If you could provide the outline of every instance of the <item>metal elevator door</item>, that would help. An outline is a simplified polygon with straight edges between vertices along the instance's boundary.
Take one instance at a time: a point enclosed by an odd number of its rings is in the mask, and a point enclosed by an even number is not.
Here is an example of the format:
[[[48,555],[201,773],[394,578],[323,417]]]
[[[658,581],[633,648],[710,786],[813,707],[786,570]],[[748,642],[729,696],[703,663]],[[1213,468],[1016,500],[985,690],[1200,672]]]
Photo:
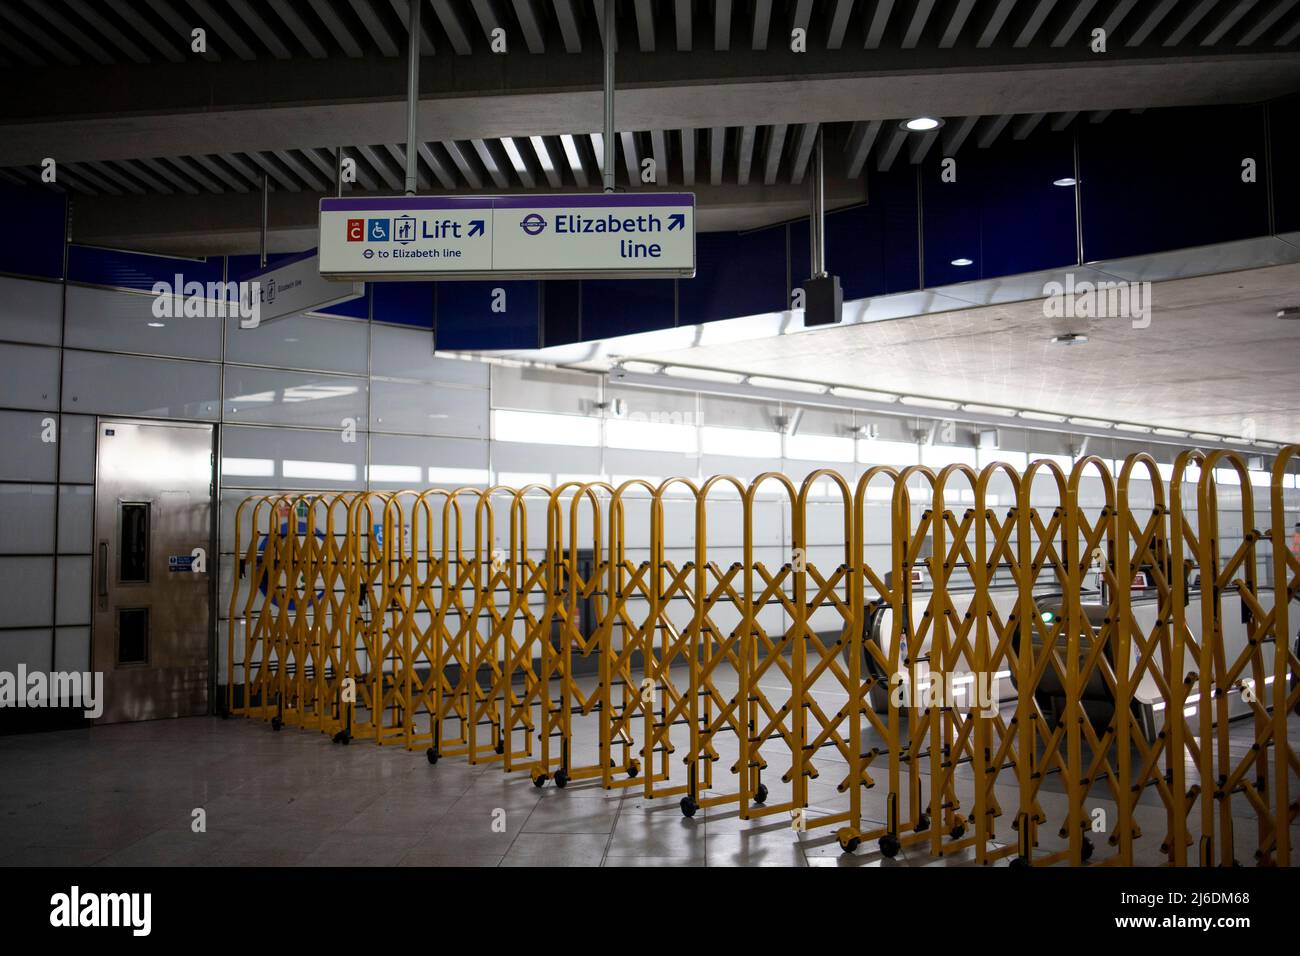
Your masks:
[[[207,714],[212,663],[209,637],[212,588],[213,426],[100,419],[98,424],[95,512],[93,669],[104,674],[104,710],[99,722],[115,722]]]

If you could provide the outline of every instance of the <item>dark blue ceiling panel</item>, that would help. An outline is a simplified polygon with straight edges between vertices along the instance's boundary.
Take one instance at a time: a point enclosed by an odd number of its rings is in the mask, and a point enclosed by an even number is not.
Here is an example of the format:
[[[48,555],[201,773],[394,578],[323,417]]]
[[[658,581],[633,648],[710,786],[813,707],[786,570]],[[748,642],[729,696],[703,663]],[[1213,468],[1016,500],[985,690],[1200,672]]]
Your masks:
[[[1257,105],[1149,110],[1140,114],[1114,114],[1102,124],[1081,124],[1079,135],[1085,262],[1126,257],[1267,235],[1269,228],[1264,109]],[[1256,160],[1255,182],[1243,182],[1243,160]]]
[[[705,233],[697,236],[697,270],[695,278],[679,280],[678,323],[684,325],[691,325],[714,320],[784,310],[787,306],[786,259],[786,230],[782,227],[773,227],[745,233]]]
[[[874,170],[867,175],[868,203],[827,214],[826,221],[826,264],[828,272],[840,276],[845,301],[918,289],[920,282],[917,255],[917,203],[915,170],[907,164],[883,173]],[[790,223],[790,256],[792,284],[797,287],[810,275],[812,261],[807,218]]]
[[[582,281],[581,335],[584,340],[598,339],[674,327],[675,319],[675,279],[644,279],[639,280],[586,280]]]
[[[446,281],[436,283],[434,336],[435,348],[445,350],[468,349],[480,350],[537,348],[540,344],[540,315],[539,282],[527,280],[490,282],[470,281]]]
[[[1055,185],[1074,176],[1073,135],[1042,128],[1021,142],[1009,136],[985,150],[970,144],[957,155],[946,182],[942,152],[938,150],[921,166],[924,239],[924,280],[929,287],[985,278],[1015,275],[1077,263],[1074,185]]]
[[[1300,157],[1300,96],[1294,96],[1269,104],[1272,186],[1274,206],[1274,230],[1278,233],[1300,231]]]
[[[103,286],[149,291],[159,282],[174,286],[178,274],[183,284],[197,282],[205,285],[225,281],[225,259],[219,256],[198,259],[161,256],[88,246],[70,245],[68,251],[67,281]]]
[[[48,191],[20,188],[0,183],[0,213],[9,227],[0,231],[0,273],[51,279],[62,279],[64,264],[64,238],[66,199],[64,195]]]

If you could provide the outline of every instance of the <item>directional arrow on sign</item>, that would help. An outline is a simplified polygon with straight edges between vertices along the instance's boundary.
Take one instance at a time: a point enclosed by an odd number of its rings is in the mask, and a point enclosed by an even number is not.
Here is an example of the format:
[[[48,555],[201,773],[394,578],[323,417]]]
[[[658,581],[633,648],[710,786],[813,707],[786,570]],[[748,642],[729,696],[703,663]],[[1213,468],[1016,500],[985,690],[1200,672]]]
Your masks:
[[[684,214],[678,213],[669,216],[669,222],[668,231],[672,231],[684,228],[685,222]]]
[[[468,236],[472,237],[483,234],[485,227],[485,221],[481,219],[474,220],[471,220]]]

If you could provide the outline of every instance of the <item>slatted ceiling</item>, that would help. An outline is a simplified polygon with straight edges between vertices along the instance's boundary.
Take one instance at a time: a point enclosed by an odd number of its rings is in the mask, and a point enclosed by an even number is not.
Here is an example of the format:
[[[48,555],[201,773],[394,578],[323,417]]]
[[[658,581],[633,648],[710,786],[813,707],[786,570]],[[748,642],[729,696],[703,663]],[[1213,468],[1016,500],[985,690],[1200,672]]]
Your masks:
[[[834,5],[831,11],[826,36],[826,48],[831,49],[840,49],[843,45],[853,10],[855,0],[834,0]]]
[[[80,26],[63,15],[56,6],[48,6],[43,9],[38,7],[32,12],[61,35],[76,49],[88,55],[90,59],[102,65],[112,64],[114,58],[100,43],[85,32]],[[83,15],[82,22],[86,22]]]
[[[1216,44],[1248,13],[1254,8],[1259,0],[1237,0],[1236,4],[1223,13],[1215,25],[1200,42],[1200,46],[1212,46]]]
[[[656,187],[691,186],[702,180],[714,185],[727,181],[800,184],[807,176],[817,123],[690,130],[619,131],[616,141],[617,180],[639,189],[641,162],[648,155],[656,160]],[[451,192],[532,189],[586,189],[599,184],[603,152],[602,134],[420,143],[419,188]],[[97,176],[82,176],[77,184],[89,193],[108,192],[100,183],[131,192],[244,192],[260,190],[264,172],[273,191],[333,192],[336,160],[332,146],[291,150],[79,163]],[[928,134],[901,130],[902,118],[824,125],[826,148],[844,153],[843,169],[847,178],[859,177],[869,162],[885,172],[899,162],[920,163],[937,148],[950,157],[970,143],[986,148],[1006,130],[1020,140],[1047,128],[1057,132],[1067,128],[1077,113],[1043,114],[949,117],[941,129]],[[400,192],[404,188],[405,148],[401,143],[344,147],[343,154],[356,162],[357,180],[349,190]],[[34,166],[15,171],[37,183],[40,170]],[[1090,121],[1101,122],[1111,111],[1090,113]]]
[[[1300,19],[1297,19],[1293,25],[1281,36],[1275,42],[1275,46],[1284,46],[1296,42],[1300,37]]]
[[[895,124],[888,132],[883,148],[877,151],[876,169],[880,172],[888,172],[898,155],[908,135],[907,131]]]
[[[935,0],[918,0],[913,6],[913,11],[902,40],[901,46],[905,49],[914,49],[920,41],[927,22],[935,5]]]
[[[582,45],[581,26],[577,6],[578,0],[552,0],[552,5],[563,41],[565,50],[570,53],[581,53]]]
[[[755,0],[751,33],[751,45],[753,50],[766,50],[768,46],[768,36],[770,27],[772,8],[772,0]]]
[[[871,6],[865,37],[865,49],[878,49],[881,45],[887,24],[894,5],[894,0],[876,0]]]
[[[39,66],[43,62],[27,45],[14,38],[9,30],[0,25],[0,45],[12,54],[13,60],[7,60],[6,69],[12,68],[16,63],[20,62],[30,66]]]
[[[529,52],[536,54],[545,52],[545,35],[546,15],[542,7],[541,0],[514,0],[513,7],[520,29],[523,34]]]
[[[977,124],[980,117],[962,117],[949,122],[945,126],[942,131],[943,152],[947,156],[951,156],[957,153]]]
[[[559,153],[545,137],[533,136],[529,139],[543,173],[551,189],[563,189],[564,181]]]
[[[753,126],[744,126],[740,128],[737,150],[737,181],[739,185],[747,185],[750,179],[750,173],[752,162],[757,128]]]
[[[714,0],[714,50],[725,51],[730,49],[730,42],[732,22],[732,0]]]
[[[652,154],[656,165],[656,184],[661,185],[670,181],[670,173],[669,138],[666,130],[655,130],[650,133]]]
[[[694,186],[696,175],[696,131],[692,129],[680,131],[679,139],[682,170],[682,181],[685,186]]]
[[[757,50],[784,50],[784,37],[796,26],[807,28],[810,48],[840,49],[850,36],[867,48],[1060,47],[1080,41],[1082,27],[1100,18],[1111,44],[1201,47],[1271,45],[1288,46],[1300,39],[1300,5],[1294,0],[1076,0],[1067,4],[1056,0],[920,0],[906,5],[892,0],[772,0],[692,2],[688,0],[620,0],[616,40],[642,51],[730,50],[739,44]],[[403,57],[406,44],[407,0],[7,0],[0,4],[0,23],[12,42],[0,42],[8,68],[63,64],[182,62],[190,60],[190,30],[201,25],[208,31],[208,60],[348,56]],[[599,35],[604,0],[425,0],[420,49],[425,54],[487,52],[492,28],[505,28],[511,49],[536,54],[582,50],[584,36]]]
[[[635,0],[634,7],[638,48],[642,52],[647,53],[654,52],[656,40],[655,29],[655,20],[652,5],[652,0]]]
[[[676,47],[678,51],[683,52],[691,51],[693,42],[692,0],[674,0],[674,18],[676,37]]]
[[[588,180],[576,137],[570,134],[562,134],[559,139],[568,165],[578,187],[584,189],[588,187]]]
[[[297,152],[301,153],[304,159],[313,165],[330,185],[334,185],[338,172],[335,151],[316,148],[309,148]]]
[[[519,182],[527,189],[535,189],[537,184],[525,153],[529,148],[525,140],[507,137],[500,141],[509,162]],[[632,133],[623,133],[623,137],[632,137]]]
[[[29,11],[21,11],[15,7],[7,5],[0,5],[0,17],[13,32],[16,40],[31,45],[39,58],[43,54],[47,54],[56,62],[75,66],[80,60],[63,43],[53,37],[48,29],[34,17],[28,16]]]
[[[1065,47],[1072,40],[1085,19],[1089,17],[1097,3],[1097,0],[1078,0],[1071,6],[1071,12],[1054,35],[1050,45],[1055,48]]]
[[[1015,140],[1024,140],[1035,130],[1046,114],[1041,112],[1015,117],[1012,134]]]
[[[1050,128],[1054,131],[1062,131],[1070,125],[1078,115],[1078,111],[1066,111],[1068,112],[1055,113],[1050,123]]]
[[[635,184],[640,182],[640,158],[635,132],[626,131],[619,134],[622,153],[629,183]]]
[[[594,155],[594,162],[592,166],[595,172],[594,178],[598,180],[602,179],[604,168],[604,141],[603,134],[599,133],[594,133],[589,135],[588,139],[592,155]]]
[[[977,137],[977,146],[982,149],[992,146],[1011,119],[1011,115],[999,115],[1001,116],[986,117],[982,123],[980,131]]]
[[[805,124],[800,126],[795,142],[793,150],[790,174],[790,181],[796,185],[803,182],[814,145],[819,124]]]
[[[912,136],[912,144],[909,151],[909,163],[916,164],[922,162],[928,154],[939,137],[939,129]]]
[[[213,33],[239,59],[252,61],[257,58],[257,54],[245,37],[256,32],[249,24],[230,19],[210,0],[188,0],[189,5],[198,16],[201,24],[207,27],[208,36],[211,40]],[[235,27],[234,22],[240,22],[240,28]]]
[[[883,126],[882,122],[878,120],[853,124],[846,150],[847,154],[847,176],[852,179],[860,175],[873,146]]]
[[[783,152],[787,128],[784,123],[767,127],[767,135],[764,153],[764,172],[763,181],[765,185],[771,185],[776,182]]]
[[[420,167],[429,169],[441,188],[449,190],[455,188],[456,178],[441,154],[441,150],[437,148],[437,144],[419,143],[417,151],[421,161]]]
[[[1057,4],[1058,0],[1036,0],[1032,11],[1013,42],[1013,47],[1022,49],[1029,47],[1050,13]]]

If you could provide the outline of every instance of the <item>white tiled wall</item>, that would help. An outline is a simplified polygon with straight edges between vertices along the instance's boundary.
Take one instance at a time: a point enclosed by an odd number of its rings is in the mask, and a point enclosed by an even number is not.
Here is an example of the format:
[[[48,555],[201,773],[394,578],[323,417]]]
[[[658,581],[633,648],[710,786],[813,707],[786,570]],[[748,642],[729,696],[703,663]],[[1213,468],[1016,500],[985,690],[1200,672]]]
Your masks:
[[[54,283],[0,277],[0,582],[0,669],[17,664],[85,668],[89,661],[96,415],[117,415],[217,422],[223,468],[218,500],[218,647],[224,647],[231,587],[235,579],[235,510],[246,495],[297,489],[384,489],[534,480],[548,484],[569,479],[733,475],[746,482],[769,469],[800,479],[821,462],[572,445],[490,441],[493,409],[586,416],[602,401],[623,397],[632,408],[722,427],[771,429],[779,408],[759,402],[603,386],[597,376],[573,371],[495,365],[432,353],[429,331],[302,315],[243,330],[236,320],[164,319],[156,326],[150,297],[114,290],[68,286]],[[790,505],[774,482],[754,505],[753,545],[757,556],[773,569],[790,559]],[[711,492],[706,530],[708,557],[724,567],[742,556],[741,503],[731,486],[720,484]],[[808,511],[809,559],[830,568],[843,558],[843,506],[828,483]],[[686,491],[665,504],[664,520],[675,541],[667,558],[678,563],[694,559],[694,502]],[[881,571],[888,565],[891,527],[889,501],[872,499],[865,516],[867,558]],[[648,500],[634,495],[626,500],[626,545],[639,562],[650,539]],[[809,410],[801,427],[806,434],[843,437],[853,418],[845,413]],[[545,502],[526,502],[530,549],[545,544]],[[496,543],[510,531],[508,495],[494,503]],[[579,509],[578,533],[585,542],[593,534],[594,513],[585,501]],[[1085,505],[1100,506],[1100,483],[1090,478],[1081,490]],[[866,465],[827,463],[854,484]],[[1241,533],[1240,519],[1224,516],[1224,546]],[[882,437],[903,442],[906,429],[883,421]],[[473,541],[474,508],[466,503],[466,542]],[[1225,510],[1239,507],[1239,497],[1226,490],[1219,497]],[[974,502],[969,492],[949,502],[958,511]],[[914,514],[929,506],[928,496],[917,491]],[[779,627],[779,609],[764,613]],[[608,505],[600,516],[607,535]],[[990,494],[1007,494],[995,481]],[[1008,433],[1005,448],[1020,438]],[[1288,495],[1300,507],[1300,491]]]

